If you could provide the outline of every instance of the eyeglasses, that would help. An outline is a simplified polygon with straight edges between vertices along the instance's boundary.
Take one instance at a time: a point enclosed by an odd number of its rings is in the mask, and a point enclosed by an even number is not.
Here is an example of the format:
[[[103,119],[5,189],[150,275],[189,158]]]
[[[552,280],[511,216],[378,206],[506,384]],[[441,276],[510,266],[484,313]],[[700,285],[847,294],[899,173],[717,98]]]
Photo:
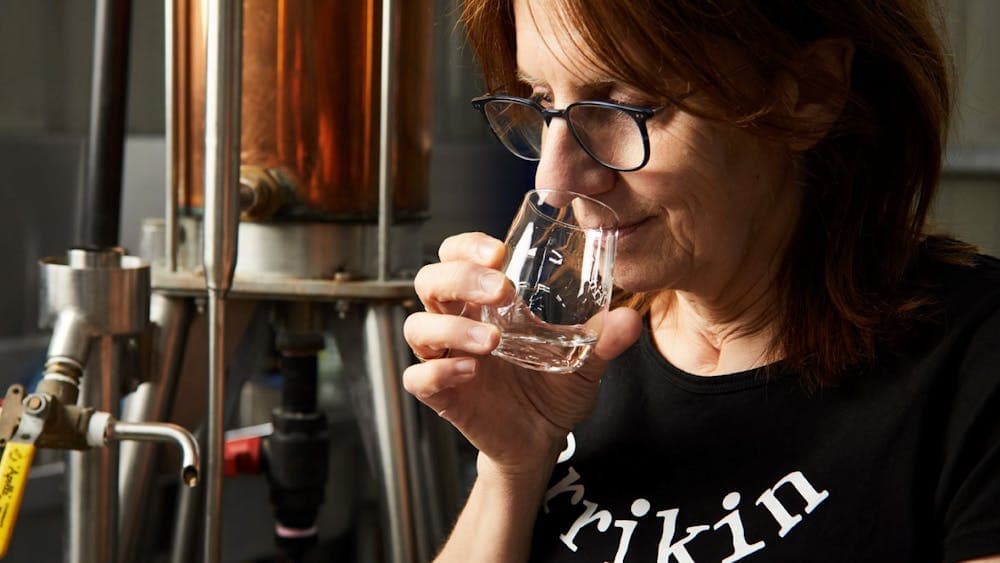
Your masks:
[[[536,161],[540,159],[544,128],[555,118],[565,119],[572,135],[585,152],[602,165],[614,170],[625,172],[638,170],[648,162],[650,149],[646,121],[662,109],[645,107],[602,101],[583,101],[574,103],[561,110],[547,109],[530,99],[507,96],[484,96],[471,100],[473,107],[481,112],[495,135],[510,152],[525,160]]]

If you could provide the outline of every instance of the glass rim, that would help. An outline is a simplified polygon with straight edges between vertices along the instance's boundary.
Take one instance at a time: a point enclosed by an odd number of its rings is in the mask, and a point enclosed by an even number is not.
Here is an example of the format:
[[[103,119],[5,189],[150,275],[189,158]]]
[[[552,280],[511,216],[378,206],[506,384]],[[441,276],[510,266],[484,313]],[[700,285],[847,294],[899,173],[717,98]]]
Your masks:
[[[545,215],[551,221],[567,228],[583,232],[590,231],[617,235],[620,223],[620,219],[616,211],[607,204],[589,196],[570,190],[561,190],[550,188],[536,188],[525,192],[524,201],[530,203],[532,207],[541,212],[538,208],[538,204],[530,199],[532,195],[536,195],[540,193],[557,193],[566,194],[586,201],[606,210],[614,221],[614,225],[609,227],[595,227],[591,228],[570,224],[553,217]]]

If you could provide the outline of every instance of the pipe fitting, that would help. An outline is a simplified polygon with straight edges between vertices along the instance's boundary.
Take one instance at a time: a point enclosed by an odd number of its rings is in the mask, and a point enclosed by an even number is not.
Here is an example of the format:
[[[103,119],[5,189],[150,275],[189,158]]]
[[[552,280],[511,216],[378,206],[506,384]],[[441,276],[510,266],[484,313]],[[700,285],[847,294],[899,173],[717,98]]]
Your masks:
[[[107,412],[95,412],[91,417],[87,431],[87,443],[94,447],[103,446],[112,441],[136,441],[173,443],[180,447],[182,455],[180,474],[181,481],[189,487],[196,487],[200,473],[200,453],[196,439],[189,431],[175,424],[153,422],[133,423],[118,421]]]
[[[113,420],[108,427],[107,440],[127,440],[165,442],[173,442],[181,449],[182,457],[180,476],[181,481],[188,487],[193,487],[197,485],[200,472],[200,456],[198,444],[194,436],[187,430],[175,424],[150,422],[140,423],[130,423]]]
[[[80,381],[83,375],[83,366],[73,358],[59,356],[61,357],[50,357],[45,364],[43,378],[36,388],[36,392],[52,396],[58,400],[61,405],[74,405],[77,401],[80,391]]]
[[[53,332],[49,342],[46,367],[48,371],[48,363],[55,361],[69,365],[75,364],[76,368],[81,372],[87,361],[93,335],[91,328],[84,314],[75,308],[70,308],[59,312],[53,327]]]
[[[289,193],[274,176],[270,171],[259,166],[245,165],[240,167],[240,189],[239,193],[241,216],[244,220],[261,221],[270,218],[283,208],[291,199]]]

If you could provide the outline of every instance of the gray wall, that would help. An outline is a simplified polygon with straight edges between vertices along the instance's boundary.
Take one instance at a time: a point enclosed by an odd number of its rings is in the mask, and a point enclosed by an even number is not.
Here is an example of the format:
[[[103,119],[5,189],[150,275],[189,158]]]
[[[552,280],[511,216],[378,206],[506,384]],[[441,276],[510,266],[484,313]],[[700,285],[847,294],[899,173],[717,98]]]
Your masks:
[[[956,82],[958,97],[950,140],[946,174],[933,215],[936,224],[943,230],[951,232],[995,255],[1000,255],[1000,102],[1000,35],[996,31],[1000,21],[1000,3],[993,0],[950,0],[945,3],[946,14],[957,71]]]
[[[0,132],[86,134],[87,128],[92,48],[94,0],[3,0],[0,4],[0,79],[4,85],[0,90]],[[129,130],[135,133],[163,133],[163,1],[140,0],[133,2],[129,79],[130,98],[128,112]]]

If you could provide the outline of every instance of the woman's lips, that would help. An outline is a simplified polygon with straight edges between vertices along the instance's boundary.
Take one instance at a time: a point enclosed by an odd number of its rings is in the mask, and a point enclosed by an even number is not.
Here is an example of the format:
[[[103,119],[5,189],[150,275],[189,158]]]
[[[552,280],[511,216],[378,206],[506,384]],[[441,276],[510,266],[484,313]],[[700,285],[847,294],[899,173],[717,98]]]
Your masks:
[[[618,230],[618,234],[619,240],[627,237],[632,234],[648,221],[650,217],[646,217],[646,218],[626,224],[620,226]]]

